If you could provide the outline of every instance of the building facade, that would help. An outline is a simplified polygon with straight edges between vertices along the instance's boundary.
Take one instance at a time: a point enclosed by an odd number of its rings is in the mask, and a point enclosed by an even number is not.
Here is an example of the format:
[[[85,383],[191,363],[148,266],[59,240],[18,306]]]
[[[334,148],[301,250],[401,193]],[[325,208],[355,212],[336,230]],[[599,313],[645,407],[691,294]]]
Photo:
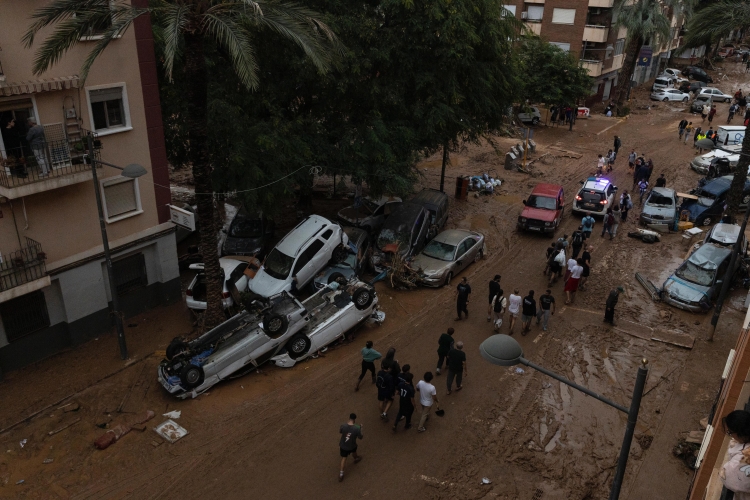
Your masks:
[[[611,98],[618,83],[618,73],[624,64],[627,36],[627,30],[623,28],[615,28],[614,7],[614,0],[534,0],[530,1],[518,0],[506,0],[504,7],[521,20],[529,30],[549,42],[574,54],[595,80],[591,97],[586,100],[588,104],[601,101],[606,101]],[[680,45],[679,29],[674,28],[683,21],[672,15],[672,40],[659,47],[653,47],[653,56],[648,67],[637,67],[633,77],[636,82],[641,83],[657,75],[660,67],[663,69],[671,50]]]
[[[14,369],[70,346],[77,345],[112,328],[111,301],[94,188],[101,192],[118,296],[125,317],[181,297],[174,228],[169,218],[170,193],[150,18],[143,16],[120,38],[113,41],[95,63],[85,83],[77,77],[82,62],[99,36],[92,32],[42,76],[32,74],[34,51],[52,30],[41,31],[33,48],[27,50],[21,41],[33,11],[47,3],[42,0],[2,3],[0,19],[0,372]],[[94,187],[90,156],[121,166],[136,163],[146,168],[147,174],[135,180],[122,177],[119,170],[104,166],[97,168],[98,185]],[[29,117],[41,126],[44,133],[30,133]],[[93,151],[88,151],[87,136],[95,137]],[[145,5],[148,0],[133,0],[134,5]]]

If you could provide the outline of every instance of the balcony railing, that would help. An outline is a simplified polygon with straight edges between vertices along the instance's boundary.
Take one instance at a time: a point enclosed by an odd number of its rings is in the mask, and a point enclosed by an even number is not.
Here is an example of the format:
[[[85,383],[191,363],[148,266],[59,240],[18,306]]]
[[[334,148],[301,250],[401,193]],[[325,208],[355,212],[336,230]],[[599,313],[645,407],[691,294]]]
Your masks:
[[[44,277],[46,273],[45,261],[47,257],[42,250],[41,244],[30,238],[26,237],[26,247],[2,256],[2,262],[0,262],[0,292],[31,282]]]
[[[32,147],[27,144],[10,148],[0,152],[0,186],[8,188],[14,188],[71,174],[90,170],[89,156],[85,135],[89,132],[83,131],[84,138],[72,140],[66,139],[54,141],[46,141],[36,147]],[[101,141],[94,139],[94,154],[96,159],[100,158]]]
[[[601,43],[606,42],[609,34],[609,29],[607,26],[593,25],[585,25],[583,37],[583,41],[590,42]]]
[[[594,77],[599,77],[602,73],[602,69],[603,65],[602,61],[596,60],[585,60],[581,59],[580,62],[582,67],[588,70],[589,76]]]

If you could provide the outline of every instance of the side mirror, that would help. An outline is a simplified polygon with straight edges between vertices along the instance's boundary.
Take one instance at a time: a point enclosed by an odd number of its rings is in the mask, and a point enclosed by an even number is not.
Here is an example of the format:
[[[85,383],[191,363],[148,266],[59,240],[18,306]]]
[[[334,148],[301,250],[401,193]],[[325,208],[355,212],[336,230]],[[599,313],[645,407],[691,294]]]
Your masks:
[[[616,191],[618,190],[618,187],[617,186],[613,186],[613,190]]]
[[[522,201],[523,205],[527,205],[527,200],[525,199],[523,200]]]

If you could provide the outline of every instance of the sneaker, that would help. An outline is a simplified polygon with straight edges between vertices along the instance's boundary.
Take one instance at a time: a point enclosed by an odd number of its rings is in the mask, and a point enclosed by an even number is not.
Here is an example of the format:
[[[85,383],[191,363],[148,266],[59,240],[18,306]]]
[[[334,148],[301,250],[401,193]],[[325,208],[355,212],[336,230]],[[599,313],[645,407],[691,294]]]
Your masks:
[[[385,413],[381,413],[380,418],[381,416],[381,419],[387,420],[388,418],[386,413],[384,412]]]
[[[421,433],[426,431],[426,428],[422,427],[420,427],[419,429],[418,427],[418,432]],[[342,477],[343,479],[343,476]]]
[[[491,317],[489,315],[487,318],[488,323],[489,322],[491,321]]]
[[[440,368],[436,368],[436,374],[439,375],[441,374],[441,370]]]
[[[354,458],[354,463],[357,463],[361,461],[362,460],[362,456],[356,456],[358,457]]]
[[[456,390],[457,392],[461,390],[462,390],[462,386],[458,386]]]
[[[392,430],[394,433],[397,432],[397,427],[395,424],[393,427],[392,425]]]
[[[338,481],[341,482],[343,481],[344,477],[344,473],[342,472],[341,471],[339,477]]]
[[[446,394],[449,395],[451,394],[451,390],[448,390]]]
[[[545,331],[546,333],[547,329],[546,326],[545,328],[544,326],[543,331]]]

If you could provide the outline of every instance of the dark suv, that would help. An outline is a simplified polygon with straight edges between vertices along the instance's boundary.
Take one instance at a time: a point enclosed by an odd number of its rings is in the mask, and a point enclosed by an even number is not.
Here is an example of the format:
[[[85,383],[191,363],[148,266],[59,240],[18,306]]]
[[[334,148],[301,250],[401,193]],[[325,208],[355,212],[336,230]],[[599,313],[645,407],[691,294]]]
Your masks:
[[[691,79],[696,80],[707,83],[713,83],[713,80],[703,69],[696,66],[688,66],[682,70],[682,74],[687,77]]]
[[[686,93],[695,93],[700,92],[701,89],[707,86],[706,82],[699,81],[695,81],[691,82],[687,81],[683,81],[679,86],[679,90]]]

